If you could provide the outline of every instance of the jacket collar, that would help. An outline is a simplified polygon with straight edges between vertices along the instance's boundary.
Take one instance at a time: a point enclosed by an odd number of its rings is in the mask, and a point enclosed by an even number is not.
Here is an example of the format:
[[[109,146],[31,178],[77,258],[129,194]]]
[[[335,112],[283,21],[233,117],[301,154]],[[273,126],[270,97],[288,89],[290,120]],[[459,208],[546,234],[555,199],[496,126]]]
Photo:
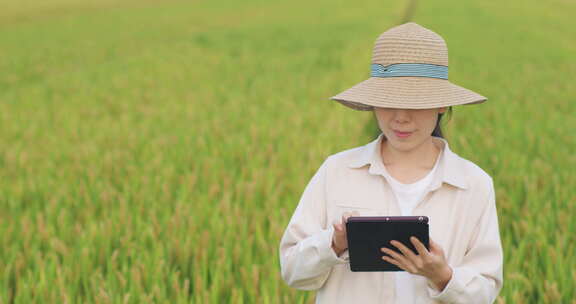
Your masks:
[[[445,139],[438,137],[433,137],[435,141],[438,141],[443,147],[441,152],[437,170],[435,175],[431,184],[431,190],[438,189],[443,183],[447,183],[456,187],[463,189],[468,189],[468,184],[466,180],[465,163],[463,159],[451,151],[448,143]],[[383,175],[385,170],[379,150],[384,135],[381,132],[377,139],[361,147],[359,153],[347,164],[351,168],[359,168],[368,164],[370,165],[368,172],[374,175]]]

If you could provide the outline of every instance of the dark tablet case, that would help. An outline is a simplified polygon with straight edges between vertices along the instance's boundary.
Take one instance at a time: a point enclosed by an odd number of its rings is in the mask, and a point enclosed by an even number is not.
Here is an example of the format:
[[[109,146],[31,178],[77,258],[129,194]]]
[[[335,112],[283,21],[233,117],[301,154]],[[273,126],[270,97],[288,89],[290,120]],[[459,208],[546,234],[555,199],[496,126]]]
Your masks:
[[[400,268],[382,259],[385,254],[380,248],[386,247],[401,254],[403,253],[389,242],[393,239],[401,242],[416,254],[419,254],[410,240],[410,236],[416,236],[425,246],[429,251],[429,228],[427,216],[382,216],[372,217],[360,216],[358,217],[349,217],[346,224],[347,232],[349,259],[351,270],[357,272],[361,271],[365,272],[372,271],[404,271]]]

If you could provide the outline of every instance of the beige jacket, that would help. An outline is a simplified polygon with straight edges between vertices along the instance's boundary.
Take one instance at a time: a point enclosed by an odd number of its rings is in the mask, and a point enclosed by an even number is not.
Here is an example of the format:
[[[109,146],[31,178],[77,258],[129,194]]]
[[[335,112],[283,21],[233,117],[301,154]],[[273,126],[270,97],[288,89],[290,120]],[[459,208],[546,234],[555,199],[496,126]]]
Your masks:
[[[338,258],[331,248],[333,229],[332,223],[339,220],[344,212],[358,211],[361,216],[376,215],[401,215],[398,204],[390,186],[382,174],[384,169],[379,147],[383,138],[381,133],[377,139],[368,144],[331,155],[323,163],[307,185],[281,240],[279,249],[282,279],[291,287],[304,290],[316,290],[316,303],[332,304],[343,303],[395,303],[395,272],[350,272],[347,250]],[[494,188],[492,178],[478,166],[452,152],[446,140],[434,136],[435,143],[442,147],[437,170],[425,196],[413,210],[413,215],[425,215],[429,217],[430,238],[443,248],[448,263],[453,270],[453,276],[441,293],[423,276],[415,275],[416,303],[493,303],[503,286],[503,252],[500,238]]]

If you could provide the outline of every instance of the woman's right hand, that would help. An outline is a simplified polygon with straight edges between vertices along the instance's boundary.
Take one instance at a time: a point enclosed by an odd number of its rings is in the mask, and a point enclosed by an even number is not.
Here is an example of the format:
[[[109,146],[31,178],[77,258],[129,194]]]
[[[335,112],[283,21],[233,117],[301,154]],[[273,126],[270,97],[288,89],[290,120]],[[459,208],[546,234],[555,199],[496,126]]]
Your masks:
[[[334,231],[332,242],[332,248],[338,257],[347,249],[348,245],[347,238],[346,225],[347,219],[351,216],[357,216],[360,214],[356,211],[351,212],[346,212],[342,215],[342,219],[340,223],[333,223]]]

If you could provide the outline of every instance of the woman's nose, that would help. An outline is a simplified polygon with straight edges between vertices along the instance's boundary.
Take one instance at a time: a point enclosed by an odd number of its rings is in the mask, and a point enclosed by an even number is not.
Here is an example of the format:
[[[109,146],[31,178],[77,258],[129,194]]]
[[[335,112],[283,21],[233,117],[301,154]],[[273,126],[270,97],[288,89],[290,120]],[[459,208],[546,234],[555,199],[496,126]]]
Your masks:
[[[394,111],[394,116],[393,116],[395,120],[400,122],[407,121],[410,119],[410,115],[408,110],[404,109],[398,109]]]

